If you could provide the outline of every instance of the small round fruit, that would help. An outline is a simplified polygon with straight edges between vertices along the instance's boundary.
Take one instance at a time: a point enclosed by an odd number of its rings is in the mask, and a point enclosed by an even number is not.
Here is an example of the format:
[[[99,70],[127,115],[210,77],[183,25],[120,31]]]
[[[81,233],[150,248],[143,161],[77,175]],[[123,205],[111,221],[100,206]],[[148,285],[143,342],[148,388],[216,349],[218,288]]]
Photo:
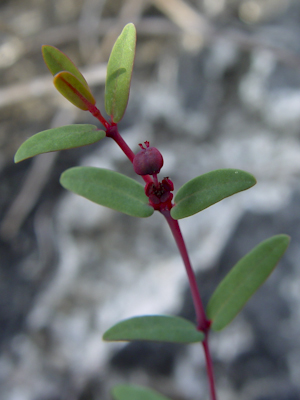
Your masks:
[[[139,175],[151,175],[158,174],[163,165],[163,158],[161,154],[158,149],[154,147],[150,147],[149,142],[145,142],[146,147],[145,148],[140,144],[142,150],[136,154],[133,160],[133,165],[135,172]]]

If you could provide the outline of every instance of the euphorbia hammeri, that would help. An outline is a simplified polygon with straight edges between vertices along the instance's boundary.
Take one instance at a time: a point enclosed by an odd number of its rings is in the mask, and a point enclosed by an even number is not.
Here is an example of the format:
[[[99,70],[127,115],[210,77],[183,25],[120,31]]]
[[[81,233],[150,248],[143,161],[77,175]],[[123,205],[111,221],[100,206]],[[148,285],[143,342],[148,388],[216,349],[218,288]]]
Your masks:
[[[105,130],[100,130],[94,125],[87,124],[66,126],[37,133],[22,144],[15,156],[15,162],[46,152],[68,149],[94,143],[106,137],[113,139],[131,162],[135,172],[143,178],[145,187],[136,181],[119,173],[105,169],[90,167],[77,167],[69,169],[62,174],[60,181],[64,187],[99,204],[135,217],[150,217],[155,210],[162,214],[170,227],[185,266],[195,309],[196,324],[182,318],[172,316],[140,316],[121,321],[104,333],[103,339],[109,341],[121,341],[144,340],[183,343],[201,342],[204,350],[211,400],[216,400],[216,394],[212,361],[209,350],[208,335],[211,330],[219,331],[229,324],[249,299],[271,273],[288,247],[289,237],[283,234],[276,235],[260,243],[240,260],[220,283],[212,295],[205,311],[196,281],[195,276],[180,228],[178,220],[195,214],[225,198],[255,185],[256,180],[250,173],[235,169],[224,169],[212,171],[192,179],[180,188],[173,199],[174,184],[169,177],[165,177],[159,182],[158,175],[163,165],[163,157],[157,148],[151,147],[147,140],[136,155],[118,132],[118,125],[126,110],[129,94],[135,52],[136,32],[133,24],[127,24],[115,44],[108,61],[105,91],[105,108],[109,118],[108,122],[96,106],[96,101],[86,81],[78,69],[66,55],[54,47],[47,45],[42,48],[44,60],[54,78],[54,84],[61,93],[76,106],[89,112],[100,121]],[[154,400],[168,399],[149,389],[123,384],[113,388],[112,395],[115,400],[141,399]]]

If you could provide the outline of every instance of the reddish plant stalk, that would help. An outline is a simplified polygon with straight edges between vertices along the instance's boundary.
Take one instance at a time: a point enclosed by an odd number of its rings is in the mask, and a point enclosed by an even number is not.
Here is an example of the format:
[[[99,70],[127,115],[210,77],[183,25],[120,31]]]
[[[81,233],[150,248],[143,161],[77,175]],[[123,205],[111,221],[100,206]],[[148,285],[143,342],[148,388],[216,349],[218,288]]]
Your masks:
[[[213,365],[208,342],[208,331],[204,340],[202,343],[204,351],[206,363],[207,375],[209,384],[210,394],[211,400],[217,400],[214,377]]]
[[[89,110],[89,111],[93,116],[99,120],[101,124],[106,128],[104,129],[109,129],[110,125],[105,119],[102,115],[99,109],[95,106],[91,104],[88,104]]]
[[[208,341],[208,334],[210,326],[210,321],[207,319],[203,305],[200,295],[194,272],[192,268],[186,247],[180,228],[178,221],[173,219],[170,214],[170,210],[166,209],[160,211],[166,219],[169,225],[183,260],[186,270],[188,277],[193,300],[196,314],[197,325],[197,329],[203,331],[205,335],[205,339],[202,343],[204,351],[205,357],[208,381],[210,390],[210,394],[211,400],[217,400],[215,386],[213,367],[213,365],[210,353]]]
[[[189,282],[194,305],[196,314],[197,329],[202,331],[206,333],[208,329],[210,324],[206,317],[205,311],[202,302],[199,292],[194,272],[192,268],[188,253],[186,247],[180,228],[178,221],[173,219],[170,214],[170,210],[161,210],[162,215],[163,214],[167,221],[171,230],[184,263],[188,277]]]

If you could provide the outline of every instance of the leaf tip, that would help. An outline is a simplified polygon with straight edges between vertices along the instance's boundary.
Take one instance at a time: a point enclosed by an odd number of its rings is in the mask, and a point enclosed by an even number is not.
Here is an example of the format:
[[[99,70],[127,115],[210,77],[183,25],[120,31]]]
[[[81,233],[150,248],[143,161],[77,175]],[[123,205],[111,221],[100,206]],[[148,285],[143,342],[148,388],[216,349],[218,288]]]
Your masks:
[[[131,23],[126,24],[124,28],[125,30],[125,28],[130,29],[135,32],[136,35],[136,28],[134,24],[135,23],[129,22]]]
[[[24,144],[22,144],[17,151],[14,156],[14,163],[18,163],[25,160],[26,159],[31,157],[29,156],[25,154],[24,155],[23,145]]]
[[[45,52],[46,53],[48,48],[53,46],[43,44],[41,47],[41,49],[43,57],[45,56]]]
[[[285,245],[286,246],[286,250],[289,245],[291,240],[291,236],[286,234],[279,234],[278,237],[281,238],[281,239]]]
[[[106,331],[102,336],[102,340],[105,341],[110,341],[109,336],[108,332],[107,334],[108,331]]]
[[[49,63],[49,59],[47,59],[48,55],[50,54],[51,50],[54,50],[58,52],[59,50],[55,47],[51,45],[45,45],[45,44],[41,46],[42,57],[43,57],[44,62],[51,73],[53,76],[53,72]]]
[[[14,163],[18,163],[23,160],[19,157],[18,152],[17,152],[14,157]]]
[[[64,184],[65,178],[68,173],[69,169],[67,170],[66,170],[63,172],[62,173],[60,176],[59,181],[62,186],[65,187]]]

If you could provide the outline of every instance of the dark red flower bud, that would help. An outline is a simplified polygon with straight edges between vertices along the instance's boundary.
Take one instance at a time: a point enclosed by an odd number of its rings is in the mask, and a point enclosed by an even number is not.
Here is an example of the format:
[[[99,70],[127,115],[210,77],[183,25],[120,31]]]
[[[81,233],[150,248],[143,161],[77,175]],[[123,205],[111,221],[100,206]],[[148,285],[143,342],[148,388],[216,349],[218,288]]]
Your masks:
[[[149,146],[149,142],[145,142],[145,149],[141,143],[140,146],[142,150],[136,154],[133,160],[133,165],[135,172],[139,175],[149,175],[158,174],[163,165],[163,158],[161,154],[157,148]]]

